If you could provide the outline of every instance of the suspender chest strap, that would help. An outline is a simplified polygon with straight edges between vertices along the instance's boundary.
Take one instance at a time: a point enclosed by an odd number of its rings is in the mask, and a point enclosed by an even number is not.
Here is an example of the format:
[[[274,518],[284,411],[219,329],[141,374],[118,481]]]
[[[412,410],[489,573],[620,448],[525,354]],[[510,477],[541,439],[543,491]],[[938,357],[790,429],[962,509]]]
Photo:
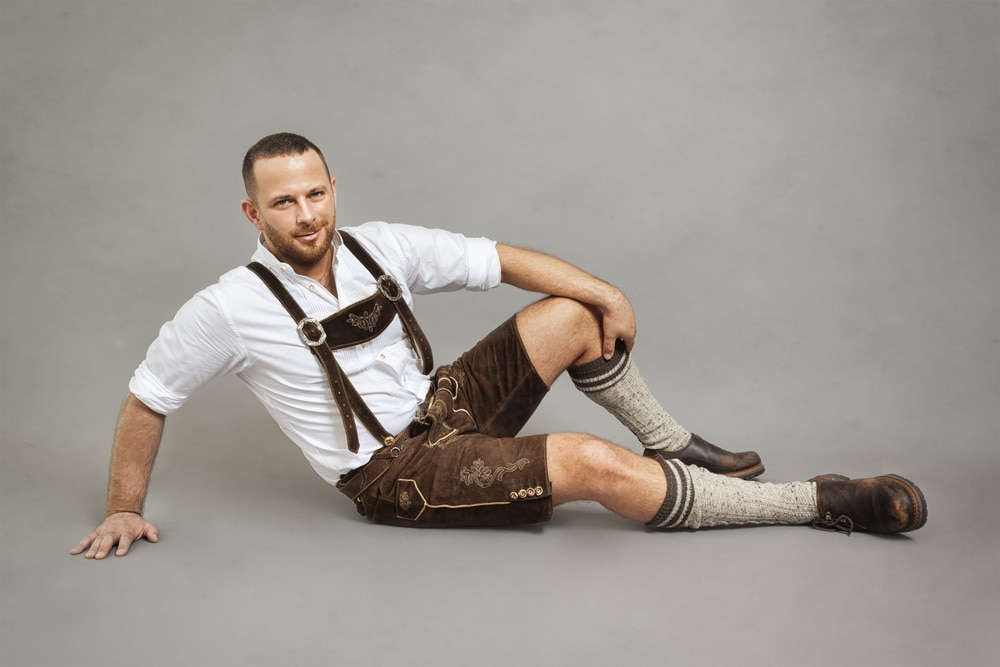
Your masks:
[[[296,323],[300,338],[316,356],[326,372],[333,397],[341,415],[349,450],[355,453],[359,450],[358,434],[354,416],[358,417],[370,433],[383,443],[388,444],[394,439],[376,418],[340,367],[333,354],[333,350],[357,345],[375,338],[387,328],[394,315],[398,315],[421,362],[422,373],[429,373],[433,365],[433,357],[429,343],[410,309],[402,298],[402,291],[397,281],[383,270],[355,239],[345,232],[340,232],[345,245],[376,279],[377,291],[369,297],[337,312],[321,321],[308,316],[274,274],[261,263],[252,262],[246,266],[259,277],[285,308]]]

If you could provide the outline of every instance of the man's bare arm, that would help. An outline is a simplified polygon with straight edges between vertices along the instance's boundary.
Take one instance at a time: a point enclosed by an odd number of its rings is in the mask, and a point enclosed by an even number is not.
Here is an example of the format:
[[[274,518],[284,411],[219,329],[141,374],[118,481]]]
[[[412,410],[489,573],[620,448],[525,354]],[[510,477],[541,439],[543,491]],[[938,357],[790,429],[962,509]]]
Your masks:
[[[104,559],[118,544],[117,556],[126,555],[133,541],[144,538],[152,542],[158,541],[158,528],[141,517],[152,469],[162,436],[165,417],[153,411],[130,393],[123,403],[115,435],[110,467],[108,492],[104,520],[94,532],[84,538],[70,553],[76,555],[86,551],[86,558]]]
[[[500,258],[502,282],[525,290],[571,298],[594,307],[602,314],[604,339],[602,345],[605,358],[611,358],[614,352],[616,339],[622,339],[630,351],[635,341],[636,329],[635,316],[630,302],[623,292],[614,286],[556,257],[535,251],[498,243],[497,250]]]

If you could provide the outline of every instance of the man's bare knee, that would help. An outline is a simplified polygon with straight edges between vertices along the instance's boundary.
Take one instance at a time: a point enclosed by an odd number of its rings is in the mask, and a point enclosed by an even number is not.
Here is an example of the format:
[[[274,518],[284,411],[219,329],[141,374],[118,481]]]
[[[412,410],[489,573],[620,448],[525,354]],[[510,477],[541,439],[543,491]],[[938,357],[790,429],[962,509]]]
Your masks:
[[[542,379],[549,386],[566,368],[599,358],[602,353],[602,333],[599,315],[591,307],[571,299],[559,297],[549,297],[533,304],[518,313],[516,320],[519,333],[526,350]]]
[[[550,434],[548,441],[548,464],[554,499],[557,504],[574,500],[599,500],[607,489],[617,486],[634,474],[632,462],[636,455],[614,444],[595,436],[579,433]]]

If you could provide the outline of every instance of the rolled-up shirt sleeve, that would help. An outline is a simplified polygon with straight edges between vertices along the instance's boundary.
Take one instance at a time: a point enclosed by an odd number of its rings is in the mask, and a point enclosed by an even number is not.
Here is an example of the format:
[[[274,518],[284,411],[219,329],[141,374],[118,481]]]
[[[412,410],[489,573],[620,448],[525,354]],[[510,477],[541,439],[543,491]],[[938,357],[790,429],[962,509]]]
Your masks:
[[[467,238],[467,253],[469,268],[468,284],[466,289],[485,291],[499,286],[501,281],[501,267],[495,241],[485,238]]]
[[[240,371],[246,362],[246,350],[222,304],[213,298],[209,288],[199,293],[182,306],[173,319],[162,326],[158,336],[149,347],[145,358],[136,370],[129,384],[130,391],[149,408],[161,414],[168,415],[175,411],[199,388],[213,378]]]

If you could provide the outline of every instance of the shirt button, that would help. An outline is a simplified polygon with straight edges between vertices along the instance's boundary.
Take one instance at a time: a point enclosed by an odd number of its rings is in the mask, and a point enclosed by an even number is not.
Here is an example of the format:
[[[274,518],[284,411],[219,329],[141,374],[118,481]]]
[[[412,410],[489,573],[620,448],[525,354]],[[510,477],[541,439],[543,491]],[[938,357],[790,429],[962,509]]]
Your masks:
[[[315,286],[314,284],[310,284],[309,287],[310,290],[313,291],[315,290]]]

